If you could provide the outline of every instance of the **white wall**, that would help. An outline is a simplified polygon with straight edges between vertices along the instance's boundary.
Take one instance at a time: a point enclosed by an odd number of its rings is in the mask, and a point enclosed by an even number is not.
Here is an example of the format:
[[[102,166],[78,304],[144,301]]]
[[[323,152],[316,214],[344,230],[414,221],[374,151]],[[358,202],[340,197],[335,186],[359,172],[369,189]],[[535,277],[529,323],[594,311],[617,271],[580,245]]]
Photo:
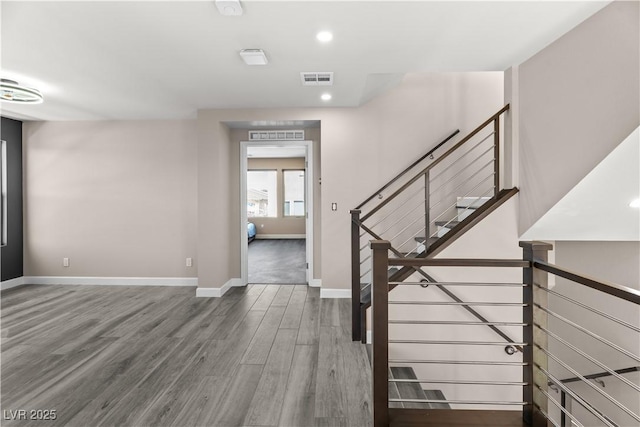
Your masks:
[[[197,277],[196,225],[196,121],[186,121],[172,121],[28,122],[24,123],[25,276],[178,277]],[[186,257],[194,258],[194,267],[186,267]],[[63,267],[63,257],[70,258],[70,267]]]
[[[519,231],[523,233],[554,205],[627,136],[640,124],[640,3],[616,0],[518,67],[518,94],[519,185],[521,189]]]
[[[220,150],[214,147],[229,142],[218,133],[220,123],[236,121],[258,121],[320,120],[322,145],[320,178],[322,179],[321,229],[322,287],[330,289],[348,289],[350,285],[350,262],[349,241],[350,229],[349,210],[455,129],[460,128],[462,136],[474,128],[502,107],[503,93],[502,73],[434,73],[408,75],[399,86],[359,108],[319,109],[208,110],[199,112],[199,146],[198,161],[199,169],[210,169]],[[213,229],[213,217],[201,213],[217,200],[217,182],[234,185],[235,170],[231,170],[231,178],[214,173],[219,181],[213,180],[213,171],[201,173],[199,183],[199,231]],[[224,235],[224,243],[217,248],[204,242],[199,247],[207,250],[198,253],[202,260],[215,259],[220,251],[233,250],[234,241],[238,240],[236,228],[231,226],[231,235]],[[200,286],[219,287],[232,277],[238,277],[239,273],[234,266],[230,271],[225,266],[216,271],[222,277],[201,280]],[[338,203],[338,211],[331,211],[332,202]],[[206,233],[201,235],[202,240],[208,238]],[[232,159],[231,168],[237,163]]]

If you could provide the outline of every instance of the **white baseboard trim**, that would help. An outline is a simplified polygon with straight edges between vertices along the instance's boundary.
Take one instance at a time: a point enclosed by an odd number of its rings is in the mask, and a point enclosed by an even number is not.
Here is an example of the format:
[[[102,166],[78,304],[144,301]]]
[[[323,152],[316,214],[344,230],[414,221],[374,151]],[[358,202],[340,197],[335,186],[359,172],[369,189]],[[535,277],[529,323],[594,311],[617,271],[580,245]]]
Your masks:
[[[305,239],[307,235],[303,234],[257,234],[255,238],[259,240],[262,239]]]
[[[372,332],[371,330],[367,330],[366,333],[366,344],[372,344]]]
[[[327,298],[351,298],[351,289],[331,289],[321,288],[320,293],[320,297],[324,299]]]
[[[197,286],[198,282],[198,278],[162,277],[90,277],[52,276],[24,276],[24,284],[47,285],[71,285],[126,286]]]
[[[17,278],[11,279],[0,282],[0,290],[10,289],[15,287],[20,286],[25,284],[25,277],[19,277]]]
[[[308,282],[308,286],[311,287],[316,287],[320,288],[321,286],[321,279],[312,279]]]
[[[212,297],[217,298],[221,297],[232,287],[244,286],[240,278],[232,278],[219,288],[212,288],[198,287],[196,290],[196,297]]]

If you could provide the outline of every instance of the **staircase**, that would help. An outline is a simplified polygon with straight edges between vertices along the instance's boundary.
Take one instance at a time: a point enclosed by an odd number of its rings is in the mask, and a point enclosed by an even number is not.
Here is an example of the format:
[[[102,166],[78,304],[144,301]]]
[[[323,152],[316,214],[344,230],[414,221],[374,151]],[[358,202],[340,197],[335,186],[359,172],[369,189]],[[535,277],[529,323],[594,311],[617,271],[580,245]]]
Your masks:
[[[389,368],[389,397],[390,407],[403,408],[436,409],[450,409],[450,404],[440,402],[447,400],[441,390],[424,390],[419,382],[413,368],[404,366],[398,366]]]
[[[391,254],[401,258],[431,258],[439,253],[517,193],[517,188],[502,189],[500,183],[500,117],[510,109],[508,104],[456,143],[459,130],[454,131],[416,161],[351,211],[352,221],[351,235],[352,271],[352,338],[366,343],[366,310],[371,306],[371,257],[368,246],[370,240],[388,240],[392,243]],[[436,282],[425,270],[414,267],[389,269],[389,280],[393,289],[394,283],[403,281],[414,275],[426,283]],[[489,326],[506,341],[506,348],[514,341],[494,327]],[[462,302],[452,292],[444,287],[438,287],[454,301]],[[466,310],[482,318],[473,308],[465,307]]]
[[[366,310],[371,309],[373,392],[373,426],[395,426],[550,426],[562,427],[594,425],[613,427],[640,425],[640,410],[626,402],[640,402],[640,383],[624,376],[639,373],[640,356],[632,344],[640,341],[640,326],[621,319],[615,309],[626,304],[637,311],[640,306],[640,291],[590,278],[548,263],[546,254],[553,246],[540,242],[519,242],[524,251],[521,259],[444,259],[436,256],[516,194],[518,189],[501,187],[500,148],[500,117],[509,109],[508,104],[469,134],[456,142],[457,130],[351,211],[352,315],[352,340],[367,342]],[[511,270],[522,274],[516,281],[489,283],[478,276],[477,268]],[[472,277],[472,281],[437,281],[427,269],[454,267],[458,278],[465,268],[473,268],[465,277]],[[579,298],[592,291],[591,301],[612,301],[596,309]],[[569,296],[559,289],[569,283],[580,288]],[[590,340],[582,349],[573,341],[578,334]],[[460,298],[465,287],[478,299]],[[560,278],[553,289],[548,286],[549,275]],[[553,310],[574,306],[565,314]],[[605,390],[605,377],[615,385]],[[607,353],[593,350],[606,347]],[[470,328],[465,333],[455,328]],[[450,319],[445,314],[456,313]]]

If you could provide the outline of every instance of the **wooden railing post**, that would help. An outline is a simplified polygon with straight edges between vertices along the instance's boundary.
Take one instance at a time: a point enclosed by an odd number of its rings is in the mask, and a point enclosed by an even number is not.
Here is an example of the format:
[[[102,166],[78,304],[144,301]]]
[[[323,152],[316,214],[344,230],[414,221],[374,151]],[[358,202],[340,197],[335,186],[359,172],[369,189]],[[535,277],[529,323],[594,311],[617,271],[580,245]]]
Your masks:
[[[373,262],[372,267],[373,276],[372,291],[372,324],[373,346],[373,388],[372,392],[373,400],[373,407],[374,427],[385,427],[389,425],[388,397],[388,296],[389,289],[388,280],[388,267],[389,263],[388,254],[391,244],[387,241],[372,241],[371,245]]]
[[[358,208],[350,211],[351,215],[351,274],[352,296],[352,341],[361,341],[361,333],[362,327],[360,301],[361,290],[360,279],[360,216],[361,212]]]
[[[430,233],[430,181],[429,183],[430,177],[430,171],[428,170],[424,173],[425,179],[425,240],[424,242],[425,252],[428,248],[429,239]]]
[[[546,426],[547,422],[545,417],[538,408],[548,413],[548,402],[546,396],[537,390],[536,385],[547,392],[548,378],[533,365],[537,365],[546,370],[548,369],[548,362],[546,354],[538,349],[536,345],[547,350],[547,334],[535,327],[534,322],[547,329],[547,313],[534,307],[534,303],[547,308],[547,293],[541,289],[537,288],[534,284],[547,290],[548,284],[547,273],[533,267],[534,260],[540,260],[546,262],[548,258],[548,251],[553,249],[553,245],[542,242],[519,242],[523,250],[523,260],[530,262],[530,266],[523,269],[523,296],[523,321],[526,325],[523,332],[523,342],[528,344],[524,347],[523,358],[525,364],[523,368],[523,382],[527,385],[523,386],[523,401],[528,402],[523,409],[523,418],[526,423],[533,426]]]
[[[494,121],[494,156],[495,160],[494,165],[494,195],[496,198],[500,190],[500,116],[498,115]]]

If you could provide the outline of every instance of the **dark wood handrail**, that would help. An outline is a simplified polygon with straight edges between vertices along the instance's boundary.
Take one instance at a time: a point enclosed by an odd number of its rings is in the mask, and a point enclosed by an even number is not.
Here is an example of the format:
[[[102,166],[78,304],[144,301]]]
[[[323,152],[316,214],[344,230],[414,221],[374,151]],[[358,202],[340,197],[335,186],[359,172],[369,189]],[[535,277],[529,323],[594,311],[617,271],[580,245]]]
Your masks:
[[[529,261],[518,259],[475,259],[459,258],[455,259],[435,258],[389,258],[389,266],[438,266],[461,267],[503,267],[526,268],[531,266]]]
[[[533,265],[534,267],[555,275],[583,285],[588,287],[633,303],[640,305],[640,291],[635,289],[617,284],[596,279],[583,275],[577,273],[540,260],[534,260]]]
[[[494,121],[502,114],[511,108],[509,103],[488,119],[439,157],[418,173],[411,179],[401,187],[361,218],[362,223],[393,200],[400,194],[424,175],[454,152],[484,128]]]
[[[465,137],[457,143],[432,163],[430,164],[428,168],[432,168],[439,163],[449,156],[459,148],[484,128],[497,119],[500,115],[509,110],[511,104],[506,104],[505,106],[484,122],[472,131]]]
[[[394,183],[421,162],[428,157],[433,155],[436,150],[442,146],[461,131],[457,129],[452,133],[430,150],[397,175],[386,184],[357,206],[355,209],[360,209],[367,203],[373,199],[379,194]]]

